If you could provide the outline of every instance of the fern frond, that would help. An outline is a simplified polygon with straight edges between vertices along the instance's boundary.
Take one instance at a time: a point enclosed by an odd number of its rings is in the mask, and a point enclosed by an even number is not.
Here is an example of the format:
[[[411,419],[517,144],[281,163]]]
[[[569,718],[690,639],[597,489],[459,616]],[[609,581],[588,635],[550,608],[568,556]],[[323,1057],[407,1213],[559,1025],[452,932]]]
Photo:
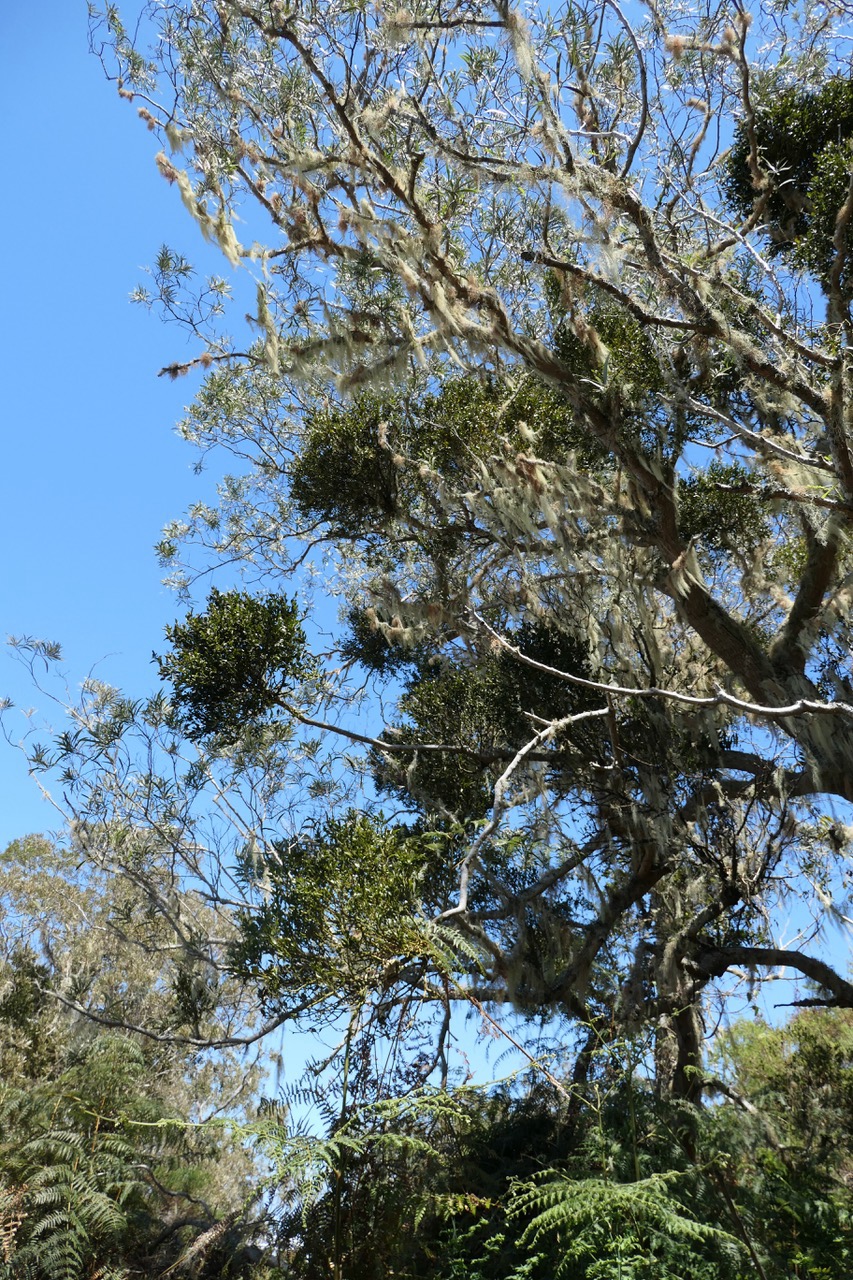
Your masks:
[[[640,1237],[656,1236],[673,1244],[704,1245],[713,1242],[739,1252],[744,1247],[738,1239],[720,1228],[698,1220],[687,1213],[672,1193],[673,1185],[685,1175],[678,1172],[658,1173],[636,1182],[620,1183],[596,1178],[573,1180],[552,1169],[513,1189],[508,1209],[509,1219],[529,1218],[521,1234],[521,1243],[534,1248],[543,1243],[557,1244],[565,1251],[557,1272],[562,1275],[571,1262],[596,1253],[600,1246],[599,1234],[602,1224],[618,1224],[620,1233],[639,1242]]]

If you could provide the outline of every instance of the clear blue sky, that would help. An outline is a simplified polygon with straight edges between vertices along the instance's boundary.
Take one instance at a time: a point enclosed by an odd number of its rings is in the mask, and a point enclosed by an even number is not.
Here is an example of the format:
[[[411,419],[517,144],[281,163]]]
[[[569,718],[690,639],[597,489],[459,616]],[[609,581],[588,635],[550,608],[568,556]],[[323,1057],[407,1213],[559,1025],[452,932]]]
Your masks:
[[[163,626],[183,612],[177,599],[162,586],[153,548],[162,525],[212,488],[213,478],[193,476],[194,453],[172,431],[196,383],[156,378],[159,367],[191,354],[182,333],[128,302],[128,295],[164,241],[209,269],[224,270],[224,260],[201,244],[174,191],[159,177],[153,160],[159,144],[108,82],[88,50],[85,0],[48,0],[37,9],[9,2],[0,13],[0,101],[4,123],[4,200],[1,207],[4,295],[0,339],[3,382],[3,464],[0,470],[0,514],[3,552],[0,573],[0,636],[25,633],[61,642],[71,690],[96,666],[98,676],[141,696],[156,682],[149,655],[160,643]],[[16,754],[0,743],[0,845],[31,830],[57,829],[59,817],[43,802]],[[0,692],[24,707],[36,701],[27,679],[4,650],[0,655]],[[13,712],[8,720],[13,730],[24,723]]]

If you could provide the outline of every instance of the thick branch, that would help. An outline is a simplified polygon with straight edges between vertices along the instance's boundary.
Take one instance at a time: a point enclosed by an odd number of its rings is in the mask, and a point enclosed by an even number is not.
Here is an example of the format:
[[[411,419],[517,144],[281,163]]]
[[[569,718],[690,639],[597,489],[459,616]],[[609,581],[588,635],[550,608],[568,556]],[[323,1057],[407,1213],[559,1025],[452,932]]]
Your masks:
[[[816,1002],[830,1007],[853,1008],[853,984],[840,977],[829,964],[801,952],[772,947],[735,946],[726,948],[701,946],[694,952],[690,965],[707,977],[719,977],[735,966],[763,968],[794,968],[829,993],[830,998]]]

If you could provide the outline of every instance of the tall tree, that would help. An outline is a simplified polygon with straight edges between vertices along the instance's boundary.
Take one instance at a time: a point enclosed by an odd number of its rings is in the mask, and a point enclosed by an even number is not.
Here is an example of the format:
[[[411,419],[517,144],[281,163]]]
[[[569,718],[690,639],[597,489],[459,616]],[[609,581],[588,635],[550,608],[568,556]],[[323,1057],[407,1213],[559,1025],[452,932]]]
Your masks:
[[[157,885],[161,864],[205,907],[179,947],[209,974],[228,972],[263,1004],[267,1029],[292,1019],[343,1027],[343,1120],[356,1078],[382,1090],[447,1073],[454,1002],[496,1021],[506,1004],[574,1050],[578,1085],[602,1041],[654,1027],[658,1091],[695,1102],[704,1090],[703,1045],[708,1002],[787,969],[810,984],[806,1002],[853,1007],[853,986],[820,948],[820,929],[845,917],[853,745],[849,620],[851,503],[851,211],[848,9],[811,1],[795,16],[773,5],[648,6],[630,16],[615,2],[534,7],[421,0],[411,6],[187,0],[153,5],[127,26],[112,5],[92,37],[124,96],[166,143],[156,162],[206,236],[255,278],[254,335],[243,349],[224,332],[229,286],[219,278],[196,286],[187,260],[163,249],[142,302],[160,302],[197,337],[199,356],[165,372],[208,371],[182,431],[204,450],[225,447],[241,464],[219,497],[167,531],[161,550],[180,576],[236,560],[261,593],[221,592],[172,628],[159,667],[173,694],[137,707],[98,685],[87,688],[72,731],[33,761],[61,765],[83,843],[136,885],[157,913],[181,924]],[[326,644],[287,593],[322,576],[349,609],[349,633]],[[354,1043],[395,1044],[384,1076],[368,1056],[355,1072]],[[773,921],[795,903],[802,941],[781,946]],[[235,1020],[219,1040],[233,1044],[257,1034]],[[140,831],[156,853],[139,857]]]

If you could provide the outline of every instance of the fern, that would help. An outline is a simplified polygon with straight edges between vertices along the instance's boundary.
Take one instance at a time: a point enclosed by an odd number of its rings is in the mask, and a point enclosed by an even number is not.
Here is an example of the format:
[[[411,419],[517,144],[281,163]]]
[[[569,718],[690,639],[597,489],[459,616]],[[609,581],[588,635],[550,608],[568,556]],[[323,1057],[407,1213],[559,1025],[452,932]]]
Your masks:
[[[401,1098],[380,1099],[354,1108],[343,1123],[338,1123],[329,1137],[321,1137],[288,1127],[286,1114],[274,1109],[245,1131],[256,1143],[274,1170],[269,1186],[286,1185],[301,1202],[304,1215],[326,1190],[330,1173],[339,1167],[343,1157],[363,1157],[372,1147],[425,1159],[439,1154],[424,1134],[430,1123],[440,1120],[457,1123],[464,1120],[465,1113],[460,1101],[442,1090],[421,1089]]]
[[[686,1213],[673,1194],[673,1186],[683,1175],[678,1172],[658,1173],[632,1183],[620,1183],[597,1178],[573,1180],[551,1168],[513,1188],[508,1208],[509,1219],[529,1219],[520,1236],[522,1246],[557,1248],[556,1277],[577,1272],[570,1270],[578,1264],[597,1260],[583,1272],[589,1278],[615,1275],[611,1263],[618,1263],[621,1276],[644,1274],[636,1268],[653,1265],[656,1280],[671,1276],[698,1274],[682,1266],[675,1273],[662,1265],[665,1255],[679,1245],[683,1262],[694,1248],[700,1253],[710,1245],[737,1255],[743,1247],[735,1237]]]
[[[0,1231],[4,1244],[0,1259],[0,1280],[22,1277],[31,1280],[88,1280],[95,1275],[120,1280],[127,1274],[121,1259],[151,1201],[151,1191],[144,1178],[144,1155],[136,1134],[102,1115],[105,1083],[114,1080],[116,1095],[111,1101],[128,1103],[127,1085],[140,1078],[143,1064],[130,1044],[116,1045],[95,1041],[75,1066],[54,1081],[38,1081],[25,1088],[0,1087],[0,1173],[15,1201],[17,1219],[13,1227]],[[96,1083],[96,1097],[87,1098],[84,1087],[90,1082]],[[114,1061],[120,1067],[115,1077],[110,1073]]]

